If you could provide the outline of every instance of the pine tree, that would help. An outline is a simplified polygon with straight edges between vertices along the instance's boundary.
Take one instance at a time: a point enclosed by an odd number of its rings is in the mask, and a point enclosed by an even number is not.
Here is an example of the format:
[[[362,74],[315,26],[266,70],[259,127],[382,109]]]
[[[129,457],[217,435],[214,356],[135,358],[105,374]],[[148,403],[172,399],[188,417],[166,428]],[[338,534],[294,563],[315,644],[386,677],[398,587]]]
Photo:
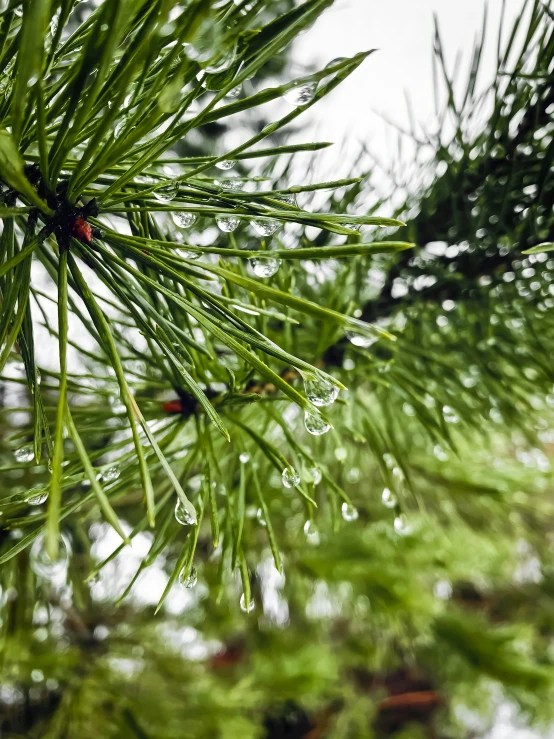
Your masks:
[[[366,60],[363,53],[269,89],[263,82],[276,69],[288,81],[284,50],[332,1],[308,0],[303,3],[111,0],[95,7],[69,0],[8,3],[1,15],[3,98],[0,108],[2,358],[4,390],[0,573],[3,600],[1,725],[7,736],[52,737],[471,736],[470,724],[485,725],[500,697],[514,701],[537,722],[551,720],[551,581],[548,524],[552,518],[549,424],[553,381],[549,358],[550,261],[545,253],[521,253],[551,238],[551,132],[553,19],[543,3],[528,3],[513,29],[500,34],[497,76],[485,94],[476,83],[485,34],[474,50],[467,87],[450,78],[437,30],[435,55],[447,92],[443,116],[454,120],[454,137],[412,134],[433,149],[438,176],[395,211],[372,191],[372,165],[364,156],[349,181],[311,183],[309,162],[297,185],[302,162],[328,144],[287,145],[286,128]],[[281,118],[259,125],[232,151],[222,151],[214,137],[263,105],[280,99]],[[60,363],[53,369],[43,347],[54,343]]]

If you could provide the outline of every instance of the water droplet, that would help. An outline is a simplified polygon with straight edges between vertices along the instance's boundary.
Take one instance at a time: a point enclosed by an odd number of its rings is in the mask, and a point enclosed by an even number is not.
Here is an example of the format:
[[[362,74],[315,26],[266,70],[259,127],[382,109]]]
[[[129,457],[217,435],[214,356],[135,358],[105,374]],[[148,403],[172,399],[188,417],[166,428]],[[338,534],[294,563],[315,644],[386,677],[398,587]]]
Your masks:
[[[258,234],[263,237],[264,236],[270,236],[276,232],[281,225],[279,221],[273,220],[264,220],[254,219],[250,223]]]
[[[401,514],[394,519],[394,529],[396,533],[402,536],[408,535],[411,533],[412,529],[406,518],[405,514]]]
[[[58,11],[55,13],[50,22],[50,31],[52,36],[56,36],[55,35],[58,29],[59,20],[61,11],[59,8]]]
[[[249,462],[250,458],[250,457],[249,453],[244,452],[240,454],[239,459],[242,464],[245,464]]]
[[[247,605],[244,592],[243,592],[240,599],[240,607],[243,612],[248,613],[252,613],[255,609],[255,602],[252,597]]]
[[[336,447],[334,454],[337,461],[341,462],[345,461],[348,455],[347,451],[345,447],[338,447],[337,449]]]
[[[296,195],[293,193],[287,193],[283,194],[279,194],[278,199],[287,204],[296,206],[297,204]]]
[[[235,167],[235,166],[237,162],[236,160],[221,160],[215,164],[216,167],[221,170],[229,170]]]
[[[64,574],[67,568],[70,552],[70,546],[66,537],[62,535],[59,540],[59,544],[58,553],[56,559],[52,560],[46,550],[46,540],[44,534],[40,534],[35,540],[30,551],[30,564],[33,571],[38,575],[46,579],[51,579],[54,577]]]
[[[177,252],[178,256],[186,259],[195,260],[200,258],[201,252],[197,251],[193,251],[184,249],[178,249]]]
[[[242,84],[240,84],[235,87],[231,89],[227,94],[226,92],[226,97],[232,98],[236,98],[239,97],[242,89]]]
[[[345,521],[350,522],[357,520],[359,516],[358,511],[355,507],[345,502],[344,501],[341,508],[342,516]]]
[[[322,475],[321,470],[317,467],[311,467],[308,471],[313,479],[314,485],[318,485],[321,481],[322,479]]]
[[[219,74],[228,70],[232,65],[236,57],[236,48],[228,48],[209,60],[209,64],[205,67],[205,71],[209,74]]]
[[[300,483],[300,476],[297,472],[293,467],[286,467],[282,472],[282,479],[283,485],[287,488],[292,488],[296,486]]]
[[[296,83],[289,90],[285,92],[283,96],[286,101],[292,105],[297,107],[305,105],[311,102],[314,98],[317,88],[317,82],[309,82],[307,83]]]
[[[221,231],[228,232],[232,232],[236,230],[240,224],[240,219],[236,217],[232,216],[224,216],[216,218],[216,222]]]
[[[276,274],[281,264],[281,260],[276,258],[268,257],[255,257],[248,260],[253,272],[257,277],[264,278],[269,278]]]
[[[320,415],[312,414],[308,412],[305,412],[304,419],[306,428],[309,433],[316,436],[322,435],[328,432],[331,427]]]
[[[261,526],[266,527],[267,525],[266,521],[265,521],[263,512],[262,508],[258,508],[256,513],[256,517],[258,521],[258,522]]]
[[[172,212],[172,219],[176,225],[182,228],[188,228],[196,222],[197,218],[196,214],[183,211]]]
[[[347,58],[342,57],[338,57],[329,62],[325,67],[325,68],[329,68],[347,60]]]
[[[21,448],[14,451],[14,456],[16,461],[24,463],[32,461],[34,458],[34,451],[32,446],[25,446]]]
[[[197,29],[193,39],[188,43],[184,44],[186,53],[189,59],[202,63],[207,62],[214,57],[219,44],[220,28],[212,16],[208,15],[201,22]]]
[[[378,337],[374,336],[364,335],[357,333],[353,331],[347,330],[345,332],[346,336],[351,343],[355,346],[362,348],[368,348],[374,344],[378,341]]]
[[[48,491],[45,490],[38,493],[33,494],[26,499],[26,501],[29,505],[36,506],[42,505],[48,498],[49,494]]]
[[[184,526],[194,525],[195,520],[179,499],[175,507],[175,517],[178,523]]]
[[[128,121],[128,116],[124,115],[118,119],[114,127],[114,136],[117,138],[121,136],[125,128]]]
[[[244,181],[237,177],[233,178],[229,178],[222,180],[216,180],[214,184],[226,190],[237,192],[244,190]]]
[[[193,565],[187,575],[184,567],[179,576],[179,581],[185,588],[190,589],[194,587],[197,583],[197,571]]]
[[[320,537],[319,532],[314,522],[310,520],[307,520],[304,525],[303,530],[309,544],[316,546],[320,543]]]
[[[167,204],[173,200],[177,196],[179,189],[179,183],[175,181],[161,187],[153,191],[153,195],[158,201],[162,203]]]
[[[119,478],[120,474],[120,469],[116,466],[112,466],[102,472],[102,480],[107,483],[113,482]]]
[[[333,404],[338,396],[339,392],[339,388],[329,381],[319,376],[313,375],[306,375],[304,378],[304,386],[306,394],[309,400],[319,407],[324,407]]]
[[[384,488],[382,495],[382,503],[388,508],[394,508],[397,504],[397,499],[395,495],[391,491],[389,488]]]

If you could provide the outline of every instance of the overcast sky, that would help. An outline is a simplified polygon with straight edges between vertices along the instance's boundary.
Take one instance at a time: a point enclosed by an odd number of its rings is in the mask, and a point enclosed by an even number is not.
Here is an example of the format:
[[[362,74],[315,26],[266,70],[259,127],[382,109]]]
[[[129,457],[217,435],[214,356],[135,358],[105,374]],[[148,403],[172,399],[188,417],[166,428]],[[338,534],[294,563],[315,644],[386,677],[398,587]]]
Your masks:
[[[299,38],[294,48],[294,57],[300,65],[316,62],[323,66],[335,57],[350,56],[360,51],[376,48],[380,50],[366,60],[356,72],[326,99],[312,109],[312,131],[318,139],[339,142],[346,136],[366,141],[378,152],[385,145],[384,124],[374,111],[380,111],[401,124],[406,121],[405,90],[409,92],[418,121],[431,120],[433,111],[432,65],[433,13],[437,14],[449,62],[453,65],[457,52],[462,49],[467,64],[475,35],[482,27],[485,0],[356,0],[336,0],[334,5],[322,15],[313,28]],[[497,31],[503,0],[488,0],[488,43],[482,71],[490,76],[495,60]],[[521,7],[521,0],[506,0],[506,28],[510,26]]]

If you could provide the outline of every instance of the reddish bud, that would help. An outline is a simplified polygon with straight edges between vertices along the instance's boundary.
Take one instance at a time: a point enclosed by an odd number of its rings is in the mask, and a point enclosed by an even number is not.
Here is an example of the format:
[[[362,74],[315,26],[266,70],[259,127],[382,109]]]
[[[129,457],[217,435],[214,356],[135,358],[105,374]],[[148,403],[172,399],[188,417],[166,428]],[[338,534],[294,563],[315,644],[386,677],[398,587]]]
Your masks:
[[[174,399],[163,404],[163,410],[168,413],[182,413],[184,409],[181,400],[177,399]]]
[[[71,226],[71,234],[83,243],[90,244],[92,240],[92,228],[88,222],[81,216],[78,216],[73,222]]]

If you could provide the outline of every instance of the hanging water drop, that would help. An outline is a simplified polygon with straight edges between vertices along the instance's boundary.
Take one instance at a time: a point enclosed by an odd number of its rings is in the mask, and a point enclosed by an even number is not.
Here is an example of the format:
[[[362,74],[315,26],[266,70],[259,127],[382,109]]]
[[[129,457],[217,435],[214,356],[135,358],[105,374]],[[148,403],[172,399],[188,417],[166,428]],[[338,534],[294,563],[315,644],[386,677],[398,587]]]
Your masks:
[[[323,435],[329,431],[331,427],[320,415],[312,414],[308,412],[305,412],[304,419],[306,429],[311,434],[317,436]]]
[[[226,92],[226,97],[232,98],[236,98],[240,95],[242,88],[242,83],[231,89],[227,94]]]
[[[282,479],[283,485],[287,488],[292,488],[296,486],[300,483],[300,476],[296,470],[292,467],[286,467],[282,472]]]
[[[194,224],[197,220],[197,216],[193,213],[182,211],[172,212],[172,219],[176,225],[182,228],[188,228]]]
[[[52,559],[47,551],[46,544],[46,539],[44,534],[40,534],[35,540],[30,551],[30,564],[33,571],[38,575],[46,579],[51,579],[57,576],[64,574],[67,568],[70,554],[70,546],[66,537],[62,535],[59,540],[58,553],[56,558]]]
[[[344,502],[341,507],[342,516],[345,521],[350,522],[357,520],[359,516],[358,511],[353,505]]]
[[[411,533],[412,529],[406,518],[405,514],[399,514],[394,520],[394,529],[397,534],[403,536],[409,535]]]
[[[190,589],[194,587],[197,583],[197,572],[196,567],[192,566],[189,573],[186,575],[186,567],[182,570],[179,576],[179,581],[185,588]]]
[[[179,499],[175,507],[175,517],[178,523],[184,526],[194,525],[196,522],[194,518]]]
[[[269,219],[268,220],[254,219],[250,223],[255,230],[260,236],[265,237],[273,235],[280,227],[280,222],[275,220]]]
[[[216,162],[215,166],[219,169],[222,170],[229,170],[235,167],[235,166],[237,162],[236,160],[223,160]]]
[[[167,204],[173,200],[177,196],[179,189],[179,183],[176,181],[163,186],[153,191],[153,195],[158,201],[162,203]]]
[[[317,467],[312,467],[308,470],[313,480],[314,484],[314,485],[318,485],[321,481],[322,479],[322,475],[321,470]]]
[[[102,480],[107,483],[113,482],[118,479],[121,473],[119,468],[114,465],[102,472]]]
[[[306,83],[295,83],[293,87],[286,91],[283,96],[286,101],[295,107],[299,107],[310,103],[314,98],[318,86],[316,82],[310,82]]]
[[[240,599],[240,607],[242,611],[249,614],[253,612],[255,608],[255,602],[251,597],[248,603],[246,601],[245,595],[243,592]]]
[[[345,333],[348,340],[355,346],[362,348],[369,348],[378,341],[378,337],[374,336],[363,335],[358,333],[354,331],[347,330]]]
[[[306,375],[304,379],[304,386],[306,394],[309,400],[319,407],[323,407],[328,406],[334,403],[338,396],[339,388],[334,384],[322,377],[314,375]]]
[[[220,33],[219,27],[214,18],[209,15],[204,17],[197,29],[193,39],[189,42],[184,44],[186,53],[189,59],[202,63],[207,62],[214,57],[220,43],[219,39]]]
[[[395,495],[391,491],[389,488],[384,488],[381,499],[383,504],[388,508],[394,508],[397,504],[397,499]]]
[[[34,458],[34,451],[32,446],[25,446],[14,451],[14,457],[17,462],[26,463],[32,461]]]
[[[256,517],[258,522],[261,526],[266,527],[267,525],[266,520],[265,520],[262,508],[258,508],[256,513]]]
[[[269,278],[276,274],[281,264],[281,260],[270,257],[255,257],[248,260],[253,272],[257,277],[264,278]]]
[[[224,216],[216,218],[216,222],[219,228],[224,232],[232,232],[236,230],[240,224],[240,219],[236,217],[232,216]]]
[[[48,491],[44,490],[29,496],[26,500],[28,504],[33,506],[37,506],[41,505],[48,499],[49,495]]]
[[[320,539],[319,532],[315,524],[312,520],[307,520],[304,525],[303,530],[309,544],[316,546],[320,543]]]
[[[240,454],[239,459],[241,463],[241,464],[245,464],[249,462],[250,458],[250,454],[246,452],[244,452]]]
[[[236,47],[224,50],[216,56],[210,59],[208,65],[206,65],[205,70],[208,74],[220,74],[228,70],[232,65],[236,57]]]

